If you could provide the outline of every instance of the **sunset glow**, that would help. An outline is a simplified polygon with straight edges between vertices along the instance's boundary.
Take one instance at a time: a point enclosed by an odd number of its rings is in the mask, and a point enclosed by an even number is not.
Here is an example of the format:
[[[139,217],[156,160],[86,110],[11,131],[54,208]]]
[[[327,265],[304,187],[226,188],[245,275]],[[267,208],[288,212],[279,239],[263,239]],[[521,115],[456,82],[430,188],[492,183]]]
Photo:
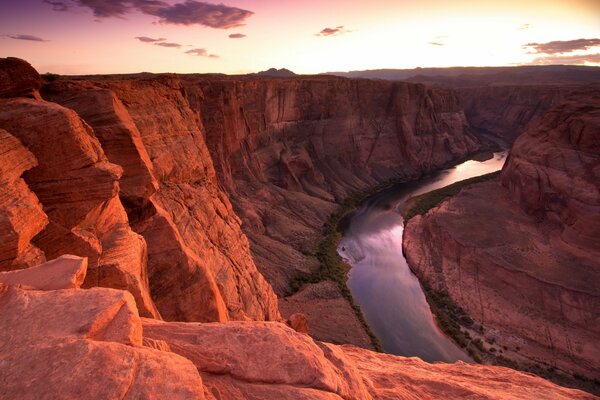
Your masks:
[[[38,71],[66,74],[149,72],[220,72],[233,74],[253,72],[273,67],[286,67],[298,73],[314,73],[365,69],[464,66],[489,66],[531,64],[573,64],[600,65],[600,2],[596,1],[425,1],[418,2],[385,0],[359,1],[325,0],[292,1],[288,0],[230,0],[221,5],[191,0],[144,1],[140,0],[3,0],[0,4],[0,57],[12,56],[27,59]],[[561,47],[541,46],[554,41],[567,43]],[[574,42],[582,38],[589,42]]]

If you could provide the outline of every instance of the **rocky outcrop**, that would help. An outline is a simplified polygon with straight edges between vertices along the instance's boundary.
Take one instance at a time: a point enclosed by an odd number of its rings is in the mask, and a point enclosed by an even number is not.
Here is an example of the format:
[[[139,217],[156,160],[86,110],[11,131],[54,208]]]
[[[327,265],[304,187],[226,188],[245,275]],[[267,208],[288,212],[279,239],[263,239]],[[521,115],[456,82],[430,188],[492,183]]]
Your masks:
[[[279,299],[279,307],[283,315],[290,319],[299,313],[304,314],[308,322],[307,331],[316,340],[338,344],[349,344],[367,349],[374,350],[372,341],[354,312],[341,292],[337,283],[329,280],[313,284],[306,285],[295,294]]]
[[[0,125],[19,138],[38,160],[38,165],[25,174],[25,181],[41,202],[49,219],[49,224],[34,240],[35,245],[41,249],[47,258],[56,258],[65,252],[88,257],[90,270],[86,279],[86,285],[125,288],[133,292],[145,316],[159,316],[149,295],[145,273],[146,244],[142,238],[130,229],[127,217],[118,197],[119,186],[118,182],[123,169],[107,160],[98,141],[89,126],[83,122],[75,112],[55,104],[35,99],[15,98],[0,101]]]
[[[3,328],[0,334],[0,357],[2,361],[0,397],[8,399],[70,398],[87,399],[158,399],[167,396],[174,398],[204,399],[202,381],[196,369],[191,362],[174,354],[142,347],[142,326],[134,300],[130,293],[114,289],[98,288],[83,290],[76,288],[49,291],[27,290],[22,287],[0,284],[0,322]],[[20,283],[27,285],[33,280],[38,282],[47,279],[49,273],[55,277],[56,265],[46,264],[29,270],[29,275],[21,282],[12,278],[11,285]],[[59,280],[72,281],[80,271],[72,273],[66,272]],[[80,264],[86,261],[80,258]]]
[[[24,97],[39,98],[39,90],[42,84],[42,79],[34,68],[27,62],[17,58],[9,57],[7,58],[0,58],[0,98]]]
[[[56,259],[34,267],[14,271],[0,272],[0,283],[8,285],[22,285],[28,288],[39,290],[48,290],[71,289],[80,288],[84,281],[87,271],[88,264],[86,258],[69,255],[64,255]]]
[[[161,79],[99,82],[59,82],[44,88],[44,96],[75,110],[93,127],[110,161],[124,167],[120,196],[127,209],[133,229],[144,237],[148,245],[148,272],[152,296],[163,317],[168,320],[202,321],[202,322],[252,319],[271,320],[279,318],[276,299],[271,289],[258,272],[250,255],[247,241],[240,229],[240,221],[233,211],[228,199],[218,186],[212,162],[203,137],[202,126],[181,95],[178,79]]]
[[[4,383],[0,389],[0,397],[26,399],[51,398],[108,399],[232,399],[355,399],[422,398],[475,397],[483,399],[520,398],[586,399],[591,397],[579,391],[562,388],[535,377],[504,368],[457,364],[429,364],[420,360],[379,354],[349,346],[342,347],[318,342],[277,322],[181,323],[139,318],[133,297],[126,291],[105,288],[49,290],[29,290],[16,280],[9,286],[0,283],[0,322],[4,328],[0,333],[0,378]],[[46,264],[30,270],[29,280],[41,281],[54,266]],[[59,281],[71,281],[79,272],[65,270]]]
[[[0,197],[0,270],[7,270],[39,264],[44,261],[44,254],[30,241],[47,225],[48,220],[36,196],[27,186],[21,177],[23,172],[36,166],[37,161],[31,152],[26,149],[18,139],[3,129],[0,129],[0,185],[2,189]]]
[[[412,270],[436,289],[446,291],[484,330],[484,336],[498,348],[507,347],[506,355],[524,365],[532,362],[597,379],[600,375],[600,333],[599,327],[600,294],[597,283],[600,279],[599,224],[600,206],[600,147],[599,143],[600,111],[597,94],[587,97],[577,96],[554,108],[516,140],[500,179],[471,186],[422,217],[416,217],[409,222],[404,233],[404,250]]]

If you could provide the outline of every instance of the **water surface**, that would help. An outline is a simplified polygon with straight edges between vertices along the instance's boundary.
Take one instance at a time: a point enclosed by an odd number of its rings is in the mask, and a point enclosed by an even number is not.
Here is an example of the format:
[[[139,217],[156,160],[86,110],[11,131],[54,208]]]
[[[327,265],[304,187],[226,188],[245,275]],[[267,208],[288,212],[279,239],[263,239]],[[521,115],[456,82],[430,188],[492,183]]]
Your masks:
[[[492,158],[483,162],[470,160],[454,167],[413,182],[397,185],[370,198],[346,220],[343,236],[337,251],[352,267],[349,274],[348,285],[356,302],[360,306],[369,326],[380,341],[385,352],[405,356],[417,356],[427,361],[438,361],[453,362],[457,360],[471,361],[468,355],[440,331],[436,324],[418,280],[410,270],[402,253],[403,219],[397,209],[410,197],[446,186],[455,182],[496,171],[502,168],[507,152],[498,152]]]

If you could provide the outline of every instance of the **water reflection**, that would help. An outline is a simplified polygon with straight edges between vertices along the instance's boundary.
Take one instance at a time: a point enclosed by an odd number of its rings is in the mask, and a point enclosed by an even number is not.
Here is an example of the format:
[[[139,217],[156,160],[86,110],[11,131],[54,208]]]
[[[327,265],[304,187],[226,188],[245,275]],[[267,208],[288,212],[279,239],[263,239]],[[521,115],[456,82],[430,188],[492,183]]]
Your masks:
[[[338,251],[352,266],[348,281],[348,285],[374,333],[380,340],[385,351],[389,353],[406,356],[417,356],[427,361],[441,361],[452,362],[458,360],[470,361],[469,357],[438,329],[416,276],[411,272],[402,253],[403,219],[397,210],[407,198],[446,186],[455,182],[501,169],[506,157],[506,152],[495,153],[492,159],[482,162],[471,160],[418,181],[399,185],[374,196],[352,215],[345,229]]]

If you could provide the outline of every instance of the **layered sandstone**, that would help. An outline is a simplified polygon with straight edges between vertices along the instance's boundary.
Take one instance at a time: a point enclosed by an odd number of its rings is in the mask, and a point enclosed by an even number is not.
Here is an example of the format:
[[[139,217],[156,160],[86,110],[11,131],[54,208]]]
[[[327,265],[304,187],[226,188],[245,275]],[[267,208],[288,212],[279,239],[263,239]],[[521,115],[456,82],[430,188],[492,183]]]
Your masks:
[[[585,97],[579,96],[570,98],[544,115],[542,119],[517,139],[500,179],[471,186],[422,217],[416,217],[409,222],[404,232],[404,249],[410,266],[416,274],[437,289],[447,291],[453,300],[485,329],[484,335],[497,343],[496,347],[506,346],[510,357],[525,365],[532,362],[597,379],[600,375],[600,312],[600,292],[597,284],[600,280],[600,185],[600,112],[598,95],[591,93]]]
[[[184,81],[185,95],[193,109],[198,111],[204,125],[208,144],[220,181],[230,194],[252,243],[253,254],[261,270],[279,295],[287,294],[291,279],[309,271],[314,262],[306,255],[311,251],[322,224],[336,207],[335,203],[353,193],[388,180],[411,177],[467,155],[480,147],[479,141],[471,134],[457,99],[451,91],[431,90],[422,85],[325,77],[306,77],[290,79],[265,79],[216,77],[204,78],[186,77]]]
[[[531,125],[536,124],[539,120],[552,106],[559,104],[569,90],[568,88],[550,85],[544,86],[490,86],[456,89],[464,107],[467,120],[472,127],[481,132],[493,134],[502,138],[511,143]],[[570,90],[578,90],[576,87]]]
[[[562,388],[535,377],[504,368],[457,364],[429,364],[420,360],[379,354],[349,346],[342,347],[315,341],[277,322],[187,323],[140,319],[133,298],[128,292],[106,288],[49,290],[31,290],[14,280],[9,287],[0,283],[0,322],[4,328],[0,333],[0,356],[2,360],[0,397],[29,399],[46,398],[111,399],[259,399],[368,399],[475,397],[483,399],[507,398],[532,399],[536,398],[585,399],[591,397],[579,391]],[[55,265],[45,264],[31,270],[28,279],[42,280]],[[81,271],[64,271],[59,281],[72,282]]]
[[[145,274],[146,242],[129,227],[127,216],[118,197],[119,187],[118,181],[123,169],[107,160],[99,143],[90,127],[73,111],[52,103],[36,99],[14,98],[0,101],[0,126],[17,136],[37,158],[39,164],[24,175],[29,187],[38,197],[49,220],[48,226],[34,239],[34,244],[43,251],[46,258],[55,258],[66,252],[88,257],[90,269],[86,279],[86,286],[104,286],[130,289],[134,294],[145,316],[158,316],[148,290]]]
[[[35,195],[27,186],[21,177],[24,171],[31,169],[37,165],[37,161],[31,152],[26,149],[18,139],[5,130],[0,129],[0,185],[3,189],[0,193],[0,270],[7,270],[34,265],[44,261],[44,254],[32,243],[32,239],[48,224],[48,219]]]
[[[252,319],[271,320],[279,318],[275,296],[256,268],[250,254],[247,240],[240,230],[240,221],[233,211],[228,199],[218,186],[213,165],[204,140],[202,126],[181,95],[178,79],[162,79],[101,82],[59,82],[44,88],[44,96],[73,109],[92,126],[110,161],[123,166],[120,196],[127,209],[133,229],[144,237],[148,245],[148,274],[152,296],[164,319],[201,322]]]
[[[9,286],[0,283],[0,322],[3,328],[0,334],[0,356],[2,360],[0,397],[8,399],[70,398],[87,399],[158,399],[168,397],[175,398],[204,399],[201,377],[191,362],[174,354],[142,347],[142,326],[134,300],[130,293],[114,289],[98,288],[82,290],[78,286],[68,289],[44,291],[25,289],[32,279],[39,281],[47,278],[49,270],[55,272],[56,267],[46,264],[30,270],[28,277],[21,282],[13,277]],[[82,270],[70,272],[63,270],[64,275],[56,277],[63,281],[75,281]],[[0,273],[0,281],[8,273]]]

